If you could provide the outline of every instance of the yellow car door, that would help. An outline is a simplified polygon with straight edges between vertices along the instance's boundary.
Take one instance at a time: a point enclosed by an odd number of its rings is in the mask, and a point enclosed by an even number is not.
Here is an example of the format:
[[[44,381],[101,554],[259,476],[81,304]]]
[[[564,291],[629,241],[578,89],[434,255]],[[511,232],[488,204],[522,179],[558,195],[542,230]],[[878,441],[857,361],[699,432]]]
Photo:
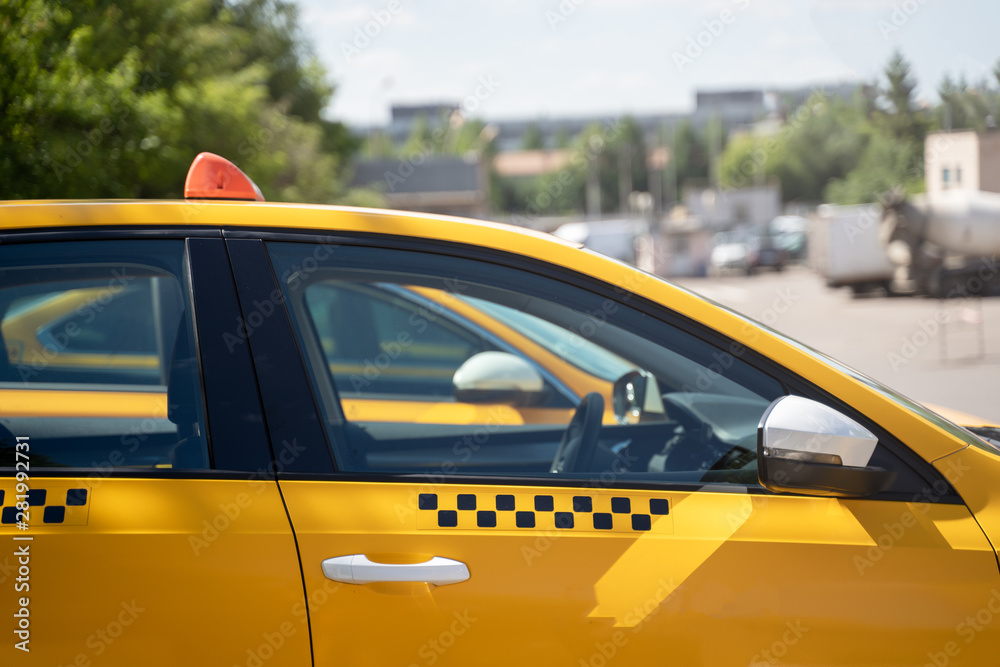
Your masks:
[[[626,290],[541,263],[433,246],[394,251],[368,241],[319,248],[297,236],[262,244],[248,239],[229,243],[244,305],[278,289],[290,318],[268,318],[249,340],[256,360],[264,344],[302,350],[300,363],[282,363],[287,386],[309,384],[319,415],[300,414],[300,431],[283,421],[272,442],[297,435],[311,462],[293,461],[279,471],[279,483],[298,542],[316,664],[456,665],[479,664],[650,665],[768,665],[986,664],[999,646],[996,627],[968,632],[1000,582],[994,550],[948,478],[880,425],[816,385],[710,329]],[[410,285],[492,302],[561,329],[642,369],[624,376],[605,394],[589,392],[563,425],[447,424],[351,421],[314,324],[316,314],[306,295],[314,281],[351,287],[379,284]],[[783,424],[815,409],[847,430],[827,432],[822,419],[794,428]],[[507,398],[514,404],[545,400],[527,391]],[[606,405],[613,405],[619,423],[602,423]],[[788,450],[768,444],[773,437],[786,437]],[[295,270],[320,255],[308,273]]]
[[[123,229],[114,240],[48,233],[45,241],[6,233],[0,248],[0,333],[21,337],[18,353],[0,357],[0,579],[0,616],[5,619],[0,664],[24,666],[177,665],[191,660],[218,665],[304,665],[310,662],[310,642],[294,539],[271,467],[271,456],[249,355],[245,349],[227,349],[223,337],[241,317],[222,239],[184,239],[183,233],[161,232],[162,239],[131,239]]]

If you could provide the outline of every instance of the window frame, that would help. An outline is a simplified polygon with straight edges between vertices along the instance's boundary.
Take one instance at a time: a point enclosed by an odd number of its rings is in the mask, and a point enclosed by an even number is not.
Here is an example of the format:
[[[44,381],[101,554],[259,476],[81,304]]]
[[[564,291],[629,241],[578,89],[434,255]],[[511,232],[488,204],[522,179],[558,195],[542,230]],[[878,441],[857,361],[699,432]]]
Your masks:
[[[879,443],[929,489],[946,490],[932,494],[931,502],[963,504],[962,499],[942,474],[879,424],[840,399],[767,357],[733,340],[704,324],[633,292],[609,284],[596,278],[559,265],[505,251],[447,241],[358,232],[331,232],[320,230],[280,230],[252,228],[225,231],[227,239],[251,239],[263,242],[285,242],[366,247],[472,259],[546,277],[618,302],[622,293],[629,294],[628,307],[691,335],[723,351],[738,345],[742,361],[779,382],[787,393],[796,394],[827,404],[862,424],[878,437]],[[451,484],[487,484],[541,486],[581,486],[588,482],[583,479],[525,477],[505,475],[451,475],[412,473],[353,472],[335,470],[331,472],[313,472],[305,470],[288,470],[283,473],[293,479]],[[608,484],[608,488],[694,491],[708,487],[714,492],[731,492],[774,495],[762,486],[724,485],[698,482],[630,481],[619,480]],[[913,493],[890,489],[869,497],[874,500],[913,502]],[[298,352],[302,365],[307,366],[305,351],[299,348],[298,337],[293,335],[290,342]],[[270,272],[274,287],[280,285],[273,265]],[[290,334],[292,313],[285,307]],[[318,412],[320,398],[313,390],[313,398]],[[334,457],[327,440],[331,462]],[[316,385],[310,380],[310,391]]]
[[[134,468],[53,467],[32,469],[32,477],[45,478],[74,477],[156,479],[273,479],[272,458],[254,374],[249,355],[229,354],[207,371],[205,341],[221,340],[226,327],[232,328],[231,319],[223,326],[221,316],[240,316],[232,275],[220,228],[134,225],[10,230],[0,231],[0,245],[9,246],[51,243],[174,240],[183,244],[182,274],[177,276],[191,306],[190,314],[195,357],[197,361],[209,468],[185,470]],[[213,259],[195,257],[191,246],[214,242],[216,253]],[[214,462],[227,441],[229,451],[222,457],[229,463],[223,470]],[[230,397],[225,407],[213,398],[227,391]],[[0,479],[15,475],[14,468],[0,468]],[[232,376],[251,380],[230,386]],[[228,293],[224,281],[220,282],[220,277],[229,280]],[[234,451],[232,445],[239,442],[239,451]],[[218,266],[219,252],[224,263]]]

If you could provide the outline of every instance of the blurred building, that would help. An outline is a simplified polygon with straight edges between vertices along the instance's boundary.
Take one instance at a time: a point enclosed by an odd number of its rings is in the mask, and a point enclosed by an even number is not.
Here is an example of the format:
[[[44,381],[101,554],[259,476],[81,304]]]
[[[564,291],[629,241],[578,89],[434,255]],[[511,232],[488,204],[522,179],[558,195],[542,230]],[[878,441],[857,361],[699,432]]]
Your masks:
[[[856,82],[845,82],[841,83],[823,83],[796,88],[776,89],[768,93],[773,96],[772,104],[781,116],[786,116],[799,108],[812,96],[818,94],[830,101],[835,99],[847,102],[853,102],[859,99],[864,100],[874,100],[878,95],[877,86],[870,84],[860,84]]]
[[[455,115],[459,113],[460,109],[459,104],[446,102],[422,104],[395,104],[390,107],[390,120],[389,124],[378,130],[386,135],[393,146],[402,146],[410,136],[418,120],[426,122],[429,129],[433,130],[448,124]]]
[[[632,115],[631,120],[641,129],[647,151],[646,164],[651,173],[649,188],[658,211],[664,202],[674,202],[680,184],[664,178],[670,159],[669,147],[674,128],[682,121],[701,129],[711,122],[720,122],[731,132],[771,119],[776,128],[782,115],[798,107],[815,92],[848,100],[871,91],[861,84],[834,84],[792,89],[697,90],[693,112]],[[384,195],[390,207],[484,218],[489,216],[488,175],[482,157],[427,156],[417,165],[398,159],[364,159],[357,161],[354,185],[374,188]],[[543,118],[516,120],[491,120],[483,145],[492,142],[493,170],[503,178],[531,180],[564,168],[573,155],[567,150],[573,138],[593,126],[608,127],[621,122],[622,115],[605,116]],[[726,230],[741,224],[761,228],[780,213],[780,187],[763,183],[756,187],[729,191],[686,187],[682,200],[691,216],[709,231]],[[389,153],[403,148],[418,123],[425,123],[428,131],[461,124],[462,107],[458,103],[438,102],[427,104],[392,104],[390,122],[382,127],[370,127],[362,132],[385,140],[380,149]],[[598,217],[600,187],[596,180],[588,183],[587,209],[591,217]],[[622,202],[631,188],[627,169],[618,189]],[[722,151],[721,138],[711,151]],[[537,147],[525,151],[525,144]]]
[[[781,194],[780,184],[775,181],[761,185],[738,189],[725,189],[689,186],[684,189],[683,203],[689,215],[700,220],[704,227],[711,232],[726,231],[738,227],[761,229],[782,213]]]
[[[500,176],[512,178],[533,178],[554,172],[564,168],[568,165],[573,155],[573,151],[566,149],[561,150],[516,150],[501,152],[496,155],[493,160],[493,166],[496,172]]]
[[[859,96],[874,96],[874,86],[855,83],[825,83],[804,87],[696,91],[693,111],[630,115],[642,130],[647,146],[661,145],[663,134],[682,121],[689,121],[696,127],[701,127],[713,120],[720,120],[729,127],[750,125],[769,117],[783,116],[794,111],[816,92],[828,97],[850,101]],[[565,149],[564,142],[593,126],[609,126],[619,121],[624,114],[615,115],[544,117],[531,119],[489,120],[497,130],[495,146],[500,153],[524,149],[524,139],[528,132],[538,131],[542,149]],[[384,127],[370,127],[360,131],[364,134],[379,133],[386,135],[394,146],[402,146],[409,136],[417,119],[423,118],[432,129],[450,121],[462,110],[457,102],[437,102],[424,104],[393,104],[390,108],[390,122]]]
[[[764,117],[773,109],[768,103],[768,97],[763,89],[748,90],[696,91],[696,105],[692,120],[707,122],[710,119],[717,118],[727,125],[742,125],[752,123]]]
[[[356,160],[351,186],[375,189],[385,198],[388,206],[395,209],[484,219],[489,217],[489,178],[484,160],[478,155],[463,157],[440,155],[424,155],[418,160],[384,158]]]
[[[959,190],[1000,192],[1000,132],[957,131],[953,132],[931,132],[925,140],[925,169],[926,191],[931,195],[947,190]]]
[[[660,275],[670,277],[706,276],[712,245],[712,233],[700,219],[690,216],[684,206],[679,206],[674,209],[669,217],[663,221],[659,235],[655,237],[656,247],[656,260],[654,272]]]

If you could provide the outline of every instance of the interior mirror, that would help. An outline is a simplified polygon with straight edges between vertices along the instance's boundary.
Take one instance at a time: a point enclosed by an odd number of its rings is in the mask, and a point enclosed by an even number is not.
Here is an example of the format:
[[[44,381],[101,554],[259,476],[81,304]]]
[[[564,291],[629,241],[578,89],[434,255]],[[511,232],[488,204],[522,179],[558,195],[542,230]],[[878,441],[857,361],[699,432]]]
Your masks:
[[[895,472],[868,466],[877,444],[877,437],[852,419],[821,403],[800,396],[784,396],[772,402],[762,416],[758,429],[757,460],[759,481],[762,485],[775,492],[793,492],[835,497],[862,497],[887,489],[895,477]]]
[[[614,385],[612,395],[614,412],[617,420],[620,424],[634,424],[645,421],[663,421],[667,418],[661,393],[655,377],[647,371],[639,369],[627,373],[617,380]]]
[[[501,403],[525,405],[538,400],[542,395],[544,388],[544,381],[539,371],[525,359],[506,352],[489,351],[476,354],[465,361],[453,375],[454,396],[458,401],[472,403]]]

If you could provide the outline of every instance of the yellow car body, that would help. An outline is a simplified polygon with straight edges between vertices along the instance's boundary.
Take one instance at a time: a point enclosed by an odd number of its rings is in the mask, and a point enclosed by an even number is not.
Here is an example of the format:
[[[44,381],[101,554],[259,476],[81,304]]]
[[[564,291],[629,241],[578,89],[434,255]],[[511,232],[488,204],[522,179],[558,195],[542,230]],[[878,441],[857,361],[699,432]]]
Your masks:
[[[622,307],[638,300],[677,315],[777,366],[883,429],[947,484],[910,497],[836,497],[707,484],[455,476],[446,466],[434,475],[289,472],[304,441],[282,440],[272,398],[262,398],[276,474],[268,470],[139,473],[133,467],[30,468],[28,484],[65,518],[57,525],[33,519],[26,530],[1,523],[0,615],[7,629],[0,656],[3,665],[173,665],[188,661],[216,665],[542,665],[992,665],[1000,648],[1000,574],[995,547],[1000,539],[1000,454],[993,447],[795,342],[654,276],[548,235],[498,224],[400,212],[254,202],[10,202],[0,205],[0,236],[43,244],[65,231],[69,240],[121,237],[148,230],[195,230],[213,239],[250,239],[256,234],[303,233],[307,239],[387,239],[398,245],[427,242],[543,263],[616,289]],[[163,419],[165,395],[1,385],[0,415],[39,418],[125,416]],[[331,579],[321,564],[355,553],[378,565],[418,566],[437,556],[468,564],[467,580],[439,585],[418,581],[348,583]],[[346,421],[485,423],[484,406],[452,406],[442,418],[412,403],[356,400],[343,406]],[[447,305],[493,330],[582,393],[612,389],[460,302]],[[476,512],[502,502],[532,515],[529,527],[512,510],[484,529]],[[15,468],[0,469],[4,511],[19,495]],[[509,421],[546,423],[555,417],[506,407]],[[588,511],[616,517],[606,530],[589,529]],[[3,335],[30,339],[28,323],[12,322]],[[243,338],[257,354],[267,334],[254,332]],[[263,393],[267,360],[253,357]],[[287,405],[313,411],[312,399],[300,397]],[[456,524],[443,526],[437,512],[455,512]],[[576,517],[571,529],[559,523],[556,512]],[[209,404],[212,433],[222,423]]]

